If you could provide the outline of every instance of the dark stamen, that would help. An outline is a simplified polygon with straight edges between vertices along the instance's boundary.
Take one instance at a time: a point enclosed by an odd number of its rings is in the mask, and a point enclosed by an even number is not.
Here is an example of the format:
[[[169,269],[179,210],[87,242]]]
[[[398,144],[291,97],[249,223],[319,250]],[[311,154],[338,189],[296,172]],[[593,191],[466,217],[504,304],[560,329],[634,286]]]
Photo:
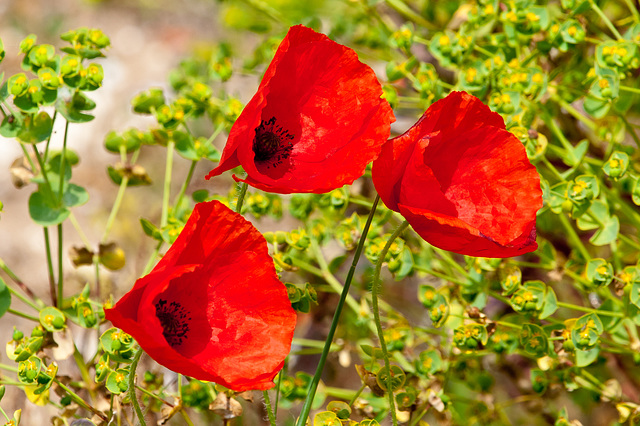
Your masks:
[[[166,300],[160,299],[156,305],[156,315],[160,322],[163,329],[163,335],[169,345],[173,347],[178,346],[187,338],[187,334],[189,330],[189,322],[191,318],[188,311],[179,303],[174,301],[168,304]]]
[[[262,120],[260,125],[255,130],[255,135],[252,148],[255,154],[255,162],[267,162],[271,163],[266,167],[276,166],[280,164],[289,157],[293,148],[293,142],[294,136],[281,126],[276,124],[276,118],[273,117],[267,121]]]

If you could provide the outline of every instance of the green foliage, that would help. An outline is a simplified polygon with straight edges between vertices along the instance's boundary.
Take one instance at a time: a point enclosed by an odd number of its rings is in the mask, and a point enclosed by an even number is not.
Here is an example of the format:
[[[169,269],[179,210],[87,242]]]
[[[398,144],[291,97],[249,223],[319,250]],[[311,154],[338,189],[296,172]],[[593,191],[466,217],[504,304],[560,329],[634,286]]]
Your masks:
[[[101,177],[119,187],[113,213],[115,219],[123,194],[162,178],[166,165],[145,166],[150,152],[164,152],[172,162],[183,161],[190,169],[177,194],[166,194],[160,218],[150,208],[135,232],[149,236],[159,251],[176,240],[194,203],[214,199],[235,207],[240,191],[216,192],[210,188],[191,191],[193,171],[220,161],[220,147],[243,108],[232,80],[246,73],[261,76],[288,26],[301,22],[358,51],[361,60],[374,66],[398,120],[396,132],[453,89],[476,95],[503,117],[509,131],[521,141],[541,176],[545,204],[538,217],[538,251],[511,260],[462,258],[429,246],[409,230],[394,241],[384,257],[380,306],[385,347],[378,345],[372,317],[371,272],[401,217],[379,204],[353,282],[329,360],[339,375],[326,374],[314,402],[313,425],[380,425],[390,413],[389,392],[399,421],[462,424],[521,424],[554,420],[561,426],[578,417],[587,424],[593,406],[615,408],[621,422],[637,422],[640,408],[626,389],[638,387],[640,304],[639,238],[640,174],[638,167],[638,70],[640,66],[640,18],[627,1],[532,1],[423,2],[411,0],[352,2],[321,0],[305,2],[222,1],[219,19],[231,28],[259,33],[251,51],[234,38],[200,48],[168,75],[170,89],[148,88],[131,99],[132,113],[145,115],[152,122],[147,129],[113,129],[104,136],[104,148],[117,157]],[[96,105],[90,94],[110,78],[108,66],[92,61],[104,57],[111,41],[101,30],[82,28],[62,34],[63,47],[38,43],[34,34],[20,42],[21,73],[0,77],[0,100],[3,116],[0,135],[17,140],[27,151],[23,160],[32,174],[28,211],[35,224],[49,229],[68,224],[75,209],[90,199],[84,186],[71,180],[78,161],[65,128],[63,153],[48,150],[56,120],[75,127],[92,120]],[[291,301],[306,328],[323,333],[360,238],[373,198],[368,171],[359,183],[323,194],[276,195],[253,190],[245,194],[242,213],[271,231],[264,234]],[[58,375],[51,353],[70,326],[104,330],[103,304],[112,304],[97,289],[101,271],[121,269],[128,254],[104,240],[86,242],[84,264],[96,269],[96,278],[74,294],[53,291],[51,305],[29,295],[36,327],[30,332],[15,329],[5,349],[30,402],[48,404],[50,388],[61,394],[62,415],[75,416],[69,406],[80,401],[55,383],[57,379],[76,394],[122,395],[117,404],[130,404],[130,364],[137,348],[134,338],[114,328],[103,332],[96,356],[79,364],[82,377],[70,382]],[[280,419],[307,397],[312,377],[291,360],[278,380]],[[207,414],[216,394],[213,385],[189,380],[165,419],[189,406]],[[172,391],[164,388],[162,373],[138,373],[137,383],[153,395],[139,396],[153,413],[168,407]],[[13,286],[21,283],[3,268],[8,278],[0,278],[0,314],[5,321],[16,307]],[[298,358],[319,351],[322,341],[295,343]],[[340,381],[343,370],[356,368],[362,383]],[[392,364],[385,368],[385,348]],[[0,40],[0,62],[6,54]],[[116,418],[112,408],[101,413]],[[171,169],[165,183],[171,190]]]

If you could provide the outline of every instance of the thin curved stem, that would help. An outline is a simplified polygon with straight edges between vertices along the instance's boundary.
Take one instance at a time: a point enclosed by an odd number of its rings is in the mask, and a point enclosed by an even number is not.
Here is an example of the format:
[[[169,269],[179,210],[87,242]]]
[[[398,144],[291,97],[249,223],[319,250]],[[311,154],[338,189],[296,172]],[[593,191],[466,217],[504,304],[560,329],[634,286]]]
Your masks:
[[[129,374],[128,383],[128,390],[131,401],[139,421],[142,426],[146,426],[146,422],[136,395],[135,389],[135,379],[136,369],[139,361],[141,357],[144,352],[140,347],[134,357],[131,365]]]
[[[377,194],[362,233],[349,271],[337,306],[333,318],[316,371],[307,391],[307,396],[304,402],[301,413],[296,424],[298,426],[305,426],[312,404],[328,354],[330,350],[344,304],[347,297],[352,280],[355,273],[356,266],[362,253],[365,241],[377,207],[380,198]]]
[[[379,281],[382,265],[389,250],[395,239],[399,237],[410,224],[405,220],[394,232],[389,239],[380,253],[377,261],[372,281],[371,297],[372,299],[372,308],[374,319],[383,356],[385,367],[388,373],[387,382],[387,391],[393,424],[395,426],[397,425],[397,419],[395,407],[395,401],[392,386],[392,378],[388,353],[381,324],[378,302],[378,293]]]

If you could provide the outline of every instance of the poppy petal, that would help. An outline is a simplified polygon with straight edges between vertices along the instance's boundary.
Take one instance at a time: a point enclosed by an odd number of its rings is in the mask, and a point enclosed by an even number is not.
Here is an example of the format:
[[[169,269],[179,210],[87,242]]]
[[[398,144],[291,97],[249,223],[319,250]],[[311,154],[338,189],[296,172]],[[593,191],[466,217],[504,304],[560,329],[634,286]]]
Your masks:
[[[133,336],[142,348],[159,363],[172,370],[198,379],[216,382],[236,391],[255,389],[264,390],[273,386],[273,378],[282,366],[290,348],[296,317],[289,301],[285,287],[278,278],[264,238],[249,222],[217,201],[198,204],[178,239],[150,274],[138,280],[131,291],[121,298],[112,309],[105,309],[105,315],[113,324]]]
[[[323,193],[351,183],[363,174],[366,165],[376,158],[389,134],[390,125],[395,119],[387,101],[381,98],[383,91],[372,69],[359,61],[355,52],[306,27],[299,25],[291,28],[281,44],[263,78],[256,94],[247,105],[232,128],[219,165],[207,175],[208,179],[241,164],[248,176],[242,181],[265,191],[282,193],[301,192]]]
[[[539,175],[528,159],[522,143],[504,128],[504,120],[475,97],[461,92],[454,92],[444,99],[433,104],[413,127],[402,135],[389,141],[383,148],[380,156],[373,164],[373,181],[383,201],[390,209],[401,212],[418,233],[433,245],[463,254],[488,257],[507,257],[535,250],[535,223],[536,213],[542,205]]]
[[[501,258],[517,256],[537,249],[535,229],[533,225],[525,237],[521,236],[512,242],[503,245],[482,234],[479,230],[472,227],[460,219],[417,208],[410,207],[399,204],[400,212],[411,225],[416,232],[426,241],[439,248],[464,255],[490,258],[494,257]]]

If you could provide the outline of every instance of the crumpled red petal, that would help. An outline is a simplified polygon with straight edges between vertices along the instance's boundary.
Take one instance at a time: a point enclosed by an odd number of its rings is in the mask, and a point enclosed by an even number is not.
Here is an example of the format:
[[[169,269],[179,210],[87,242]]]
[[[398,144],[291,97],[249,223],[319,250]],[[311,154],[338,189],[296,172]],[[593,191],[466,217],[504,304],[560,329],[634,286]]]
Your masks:
[[[232,128],[219,165],[207,175],[207,180],[241,164],[247,174],[245,179],[234,177],[264,191],[282,193],[324,193],[351,183],[363,174],[366,165],[376,158],[389,135],[390,125],[395,119],[387,101],[381,98],[383,91],[372,69],[359,61],[354,51],[331,40],[327,37],[301,25],[291,28],[280,45],[256,92]]]
[[[132,289],[111,309],[105,309],[105,315],[115,326],[132,335],[144,350],[159,363],[172,370],[200,380],[216,382],[236,391],[269,389],[273,386],[273,378],[282,367],[284,359],[289,352],[296,320],[284,286],[277,277],[264,237],[246,220],[217,201],[198,204],[180,236],[151,273],[137,281]]]
[[[413,127],[384,146],[380,156],[373,164],[372,172],[374,184],[384,203],[390,208],[403,214],[417,233],[434,246],[466,255],[489,257],[510,257],[535,250],[535,219],[542,202],[539,176],[528,160],[522,143],[506,130],[502,118],[476,98],[463,92],[453,92],[446,98],[433,104]]]

